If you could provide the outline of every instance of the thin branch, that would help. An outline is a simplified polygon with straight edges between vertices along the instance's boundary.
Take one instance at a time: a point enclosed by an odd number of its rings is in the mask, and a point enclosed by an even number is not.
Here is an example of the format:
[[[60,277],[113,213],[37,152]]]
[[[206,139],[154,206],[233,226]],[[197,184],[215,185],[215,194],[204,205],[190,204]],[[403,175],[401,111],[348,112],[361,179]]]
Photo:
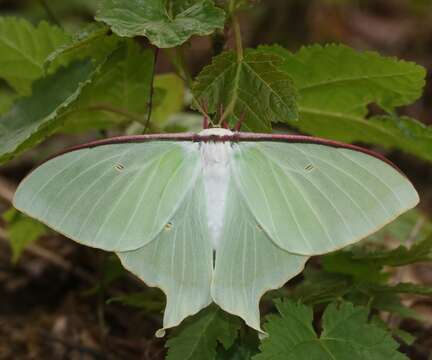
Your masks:
[[[155,49],[154,56],[154,60],[152,76],[150,87],[151,85],[149,97],[147,104],[147,119],[144,127],[143,134],[145,134],[146,133],[148,129],[150,124],[153,107],[154,87],[154,80],[156,72],[156,67],[159,53],[160,49],[156,47]]]

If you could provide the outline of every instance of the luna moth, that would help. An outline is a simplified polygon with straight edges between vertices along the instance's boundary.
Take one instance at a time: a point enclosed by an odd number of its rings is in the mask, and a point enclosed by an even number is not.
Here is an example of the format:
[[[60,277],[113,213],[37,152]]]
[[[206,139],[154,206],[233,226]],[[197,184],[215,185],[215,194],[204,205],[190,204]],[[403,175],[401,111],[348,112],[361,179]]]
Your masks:
[[[45,162],[22,181],[14,197],[14,207],[79,243],[116,253],[124,266],[150,286],[160,287],[166,295],[167,300],[162,329],[156,334],[162,336],[165,329],[177,326],[182,320],[214,302],[226,311],[243,318],[247,325],[261,332],[259,306],[260,299],[266,291],[278,288],[302,271],[309,257],[334,251],[354,243],[376,231],[419,202],[418,194],[408,179],[389,161],[379,155],[355,146],[306,136],[243,133],[213,127],[196,134],[192,133],[119,137],[94,142],[73,148]]]

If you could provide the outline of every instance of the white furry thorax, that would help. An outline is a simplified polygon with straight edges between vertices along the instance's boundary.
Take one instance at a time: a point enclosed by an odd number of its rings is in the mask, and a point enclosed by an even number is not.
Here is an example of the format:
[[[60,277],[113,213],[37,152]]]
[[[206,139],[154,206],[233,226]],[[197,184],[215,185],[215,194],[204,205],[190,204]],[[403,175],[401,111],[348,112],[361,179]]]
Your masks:
[[[211,238],[212,246],[215,251],[218,247],[224,222],[224,217],[227,193],[230,176],[230,164],[232,153],[231,142],[200,142],[200,147],[206,196],[206,206],[208,222],[208,226]],[[230,130],[218,128],[204,129],[199,135],[209,135],[224,136],[233,134]]]

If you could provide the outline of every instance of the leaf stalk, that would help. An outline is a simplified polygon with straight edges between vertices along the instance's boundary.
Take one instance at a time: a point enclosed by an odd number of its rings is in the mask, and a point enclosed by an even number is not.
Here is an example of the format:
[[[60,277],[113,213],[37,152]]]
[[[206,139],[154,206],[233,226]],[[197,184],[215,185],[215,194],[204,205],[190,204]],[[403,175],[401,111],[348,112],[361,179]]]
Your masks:
[[[242,42],[242,38],[240,26],[239,22],[236,15],[233,15],[233,28],[235,36],[236,48],[238,62],[242,62],[244,55]]]

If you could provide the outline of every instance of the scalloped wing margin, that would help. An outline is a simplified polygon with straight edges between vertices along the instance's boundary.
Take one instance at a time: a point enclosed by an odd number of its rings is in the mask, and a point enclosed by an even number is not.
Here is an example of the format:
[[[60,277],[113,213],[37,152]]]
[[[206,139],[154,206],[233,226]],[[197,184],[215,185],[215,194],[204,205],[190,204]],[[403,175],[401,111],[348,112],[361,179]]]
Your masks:
[[[62,234],[82,244],[110,251],[127,251],[139,248],[153,240],[178,210],[190,189],[194,186],[201,168],[198,144],[189,142],[119,143],[75,150],[51,159],[33,171],[19,186],[14,198],[14,207],[47,225]]]
[[[150,286],[159,287],[166,294],[167,302],[164,314],[163,327],[155,334],[162,337],[166,329],[179,325],[183,319],[196,313],[211,303],[210,288],[213,272],[213,252],[207,226],[206,207],[203,181],[201,175],[193,188],[188,192],[179,210],[154,241],[134,251],[122,252],[117,253],[124,267],[133,273]]]
[[[322,254],[334,251],[356,242],[378,230],[404,212],[417,205],[419,198],[415,189],[408,179],[391,165],[373,156],[347,148],[337,148],[318,144],[265,142],[253,143],[244,142],[235,146],[232,169],[236,183],[255,219],[277,246],[292,253],[309,256]]]

